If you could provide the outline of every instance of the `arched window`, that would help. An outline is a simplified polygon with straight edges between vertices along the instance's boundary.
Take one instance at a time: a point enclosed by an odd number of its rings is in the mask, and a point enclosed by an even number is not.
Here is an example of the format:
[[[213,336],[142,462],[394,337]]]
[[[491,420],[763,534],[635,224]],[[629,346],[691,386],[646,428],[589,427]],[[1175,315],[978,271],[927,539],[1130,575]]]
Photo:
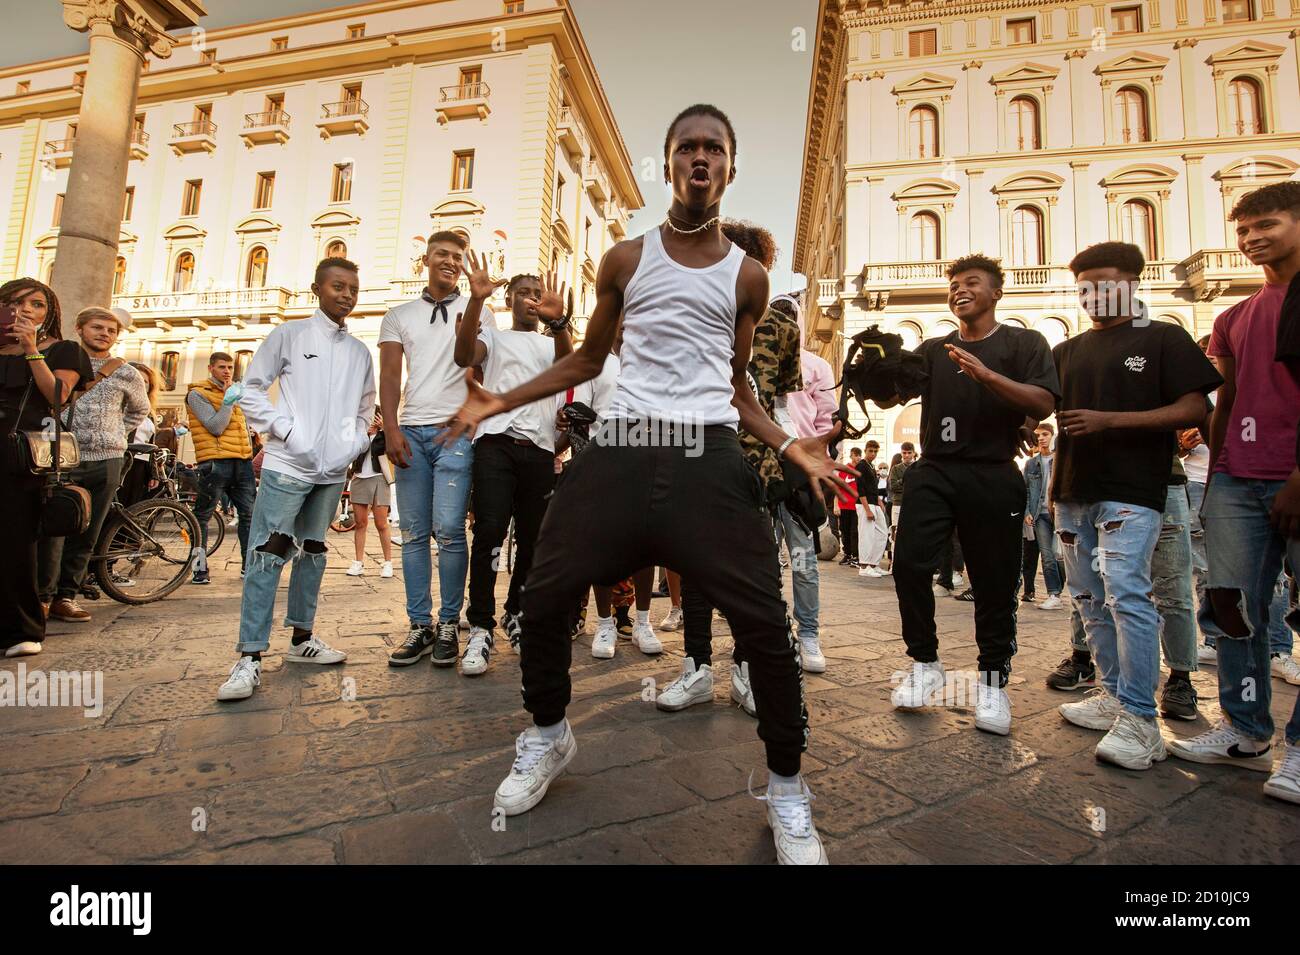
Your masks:
[[[910,125],[912,149],[914,158],[933,158],[939,155],[938,128],[938,113],[930,106],[917,106],[910,111]]]
[[[911,218],[909,226],[909,256],[912,261],[937,261],[940,257],[939,221],[937,216],[929,212],[919,212]]]
[[[176,257],[173,273],[172,292],[185,292],[191,289],[194,277],[195,261],[193,254],[189,252],[182,252]]]
[[[1115,128],[1120,141],[1127,143],[1134,142],[1145,142],[1150,140],[1148,107],[1147,96],[1142,90],[1135,87],[1126,87],[1115,93],[1114,106]]]
[[[957,330],[957,324],[950,320],[945,319],[936,323],[934,327],[934,336],[938,337],[942,337],[946,336],[952,332]]]
[[[1238,136],[1260,134],[1265,132],[1261,102],[1260,88],[1256,80],[1242,77],[1232,80],[1228,85],[1228,100],[1230,132]]]
[[[1041,149],[1038,103],[1030,97],[1020,95],[1009,102],[1009,124],[1012,143],[1018,151]]]
[[[1046,339],[1050,347],[1054,347],[1069,338],[1069,329],[1065,322],[1057,318],[1047,318],[1039,323],[1038,330]]]
[[[125,288],[126,270],[126,258],[118,256],[115,261],[113,285],[113,295],[121,295]]]
[[[346,258],[347,254],[347,245],[341,240],[336,239],[330,242],[327,247],[325,253],[326,257],[335,257]]]
[[[253,351],[247,350],[240,350],[235,353],[234,358],[234,367],[233,380],[238,382],[242,380],[253,357]]]
[[[1041,212],[1035,207],[1026,205],[1016,208],[1011,215],[1011,264],[1015,266],[1031,266],[1044,264],[1043,249],[1043,221]]]
[[[899,324],[896,331],[903,340],[903,348],[909,350],[915,349],[922,342],[922,331],[914,322],[906,321]]]
[[[269,257],[267,250],[264,246],[256,246],[248,253],[245,275],[245,288],[260,288],[265,287],[267,278],[267,270]]]
[[[1155,231],[1155,218],[1152,208],[1146,201],[1139,199],[1132,199],[1125,202],[1120,208],[1120,228],[1122,241],[1134,244],[1140,248],[1148,262],[1157,259],[1157,245]]]
[[[56,260],[52,258],[45,270],[44,283],[48,285],[52,284],[52,278]]]
[[[160,372],[163,379],[165,390],[170,391],[176,390],[180,356],[179,352],[164,352],[161,357]]]

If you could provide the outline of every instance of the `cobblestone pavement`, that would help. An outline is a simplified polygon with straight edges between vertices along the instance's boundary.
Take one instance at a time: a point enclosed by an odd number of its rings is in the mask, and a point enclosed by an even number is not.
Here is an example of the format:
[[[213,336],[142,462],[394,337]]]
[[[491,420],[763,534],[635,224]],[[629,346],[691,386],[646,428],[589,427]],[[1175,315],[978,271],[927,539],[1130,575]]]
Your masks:
[[[647,677],[664,686],[681,668],[681,635],[665,633],[666,654],[648,659],[622,641],[612,662],[591,659],[589,633],[574,644],[572,720],[580,752],[538,809],[493,827],[492,792],[512,761],[514,736],[528,724],[520,702],[517,656],[499,650],[487,675],[471,680],[427,664],[391,670],[385,658],[405,632],[401,578],[381,580],[373,558],[363,578],[345,577],[351,541],[334,534],[316,632],[350,656],[342,667],[284,666],[287,631],[275,633],[261,688],[249,701],[218,705],[214,693],[230,668],[238,610],[238,577],[228,540],[209,587],[187,586],[162,602],[136,609],[94,601],[92,624],[53,624],[42,656],[1,662],[4,670],[103,670],[103,712],[95,719],[74,708],[0,708],[0,857],[9,862],[365,863],[484,862],[770,863],[775,857],[762,806],[745,794],[751,771],[760,790],[767,778],[755,722],[727,702],[731,643],[719,619],[715,704],[666,715],[642,698]],[[1099,735],[1065,724],[1054,708],[1073,696],[1047,690],[1042,677],[1068,650],[1068,614],[1025,607],[1010,693],[1015,721],[1010,738],[976,732],[970,706],[896,715],[887,704],[892,675],[905,665],[892,580],[862,580],[852,570],[822,563],[822,639],[829,671],[806,679],[813,731],[803,770],[817,798],[813,808],[833,863],[1294,863],[1300,861],[1300,809],[1262,796],[1263,774],[1169,760],[1144,773],[1104,766],[1092,756]],[[949,669],[975,666],[971,604],[939,600],[942,655]],[[1294,704],[1296,689],[1273,679],[1274,715],[1280,728]],[[1217,715],[1214,669],[1195,676],[1206,719]],[[1166,734],[1192,735],[1209,724],[1163,723]],[[668,608],[661,597],[651,612],[656,622]]]

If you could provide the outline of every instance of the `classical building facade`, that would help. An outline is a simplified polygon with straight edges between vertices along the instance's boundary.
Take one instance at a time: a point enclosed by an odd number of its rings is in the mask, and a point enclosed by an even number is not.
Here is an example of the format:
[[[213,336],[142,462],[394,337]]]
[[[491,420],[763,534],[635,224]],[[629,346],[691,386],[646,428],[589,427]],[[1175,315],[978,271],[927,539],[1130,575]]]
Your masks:
[[[629,157],[571,9],[565,0],[378,0],[178,37],[169,60],[149,62],[141,80],[117,253],[113,303],[130,311],[136,323],[118,353],[160,369],[168,386],[163,405],[179,406],[188,382],[202,377],[213,349],[233,353],[239,374],[274,324],[311,315],[313,266],[328,254],[346,255],[360,266],[361,295],[349,327],[374,349],[381,317],[390,306],[418,295],[426,280],[418,261],[430,233],[447,228],[463,233],[499,275],[553,268],[576,290],[580,316],[594,303],[595,266],[604,250],[625,234],[628,215],[642,204]],[[0,275],[50,275],[62,221],[61,206],[79,125],[95,122],[79,112],[85,57],[0,68],[0,181],[12,190],[6,229],[0,230]]]
[[[1238,253],[1227,214],[1236,198],[1261,185],[1295,177],[1300,161],[1300,0],[1121,0],[1095,3],[1052,0],[821,0],[808,115],[794,266],[809,278],[810,344],[838,366],[846,339],[873,324],[902,335],[908,346],[956,327],[946,307],[946,266],[956,257],[977,251],[999,258],[1008,275],[999,318],[1041,330],[1053,345],[1083,327],[1067,262],[1084,246],[1115,238],[1137,243],[1147,254],[1143,296],[1155,318],[1179,323],[1196,336],[1209,332],[1215,316],[1259,287],[1262,274]],[[892,453],[902,439],[914,437],[920,409],[872,413],[872,434]]]

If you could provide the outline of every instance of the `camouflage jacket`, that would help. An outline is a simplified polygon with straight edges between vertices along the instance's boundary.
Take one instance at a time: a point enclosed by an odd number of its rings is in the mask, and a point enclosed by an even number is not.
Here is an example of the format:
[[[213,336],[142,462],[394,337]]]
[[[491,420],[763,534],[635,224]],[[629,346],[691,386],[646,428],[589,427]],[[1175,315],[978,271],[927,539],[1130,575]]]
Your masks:
[[[765,412],[770,416],[774,416],[775,398],[803,390],[800,355],[800,333],[796,320],[770,307],[755,327],[747,378]],[[769,503],[775,503],[785,496],[782,468],[776,452],[741,429],[739,436],[747,462],[757,469],[767,492]]]

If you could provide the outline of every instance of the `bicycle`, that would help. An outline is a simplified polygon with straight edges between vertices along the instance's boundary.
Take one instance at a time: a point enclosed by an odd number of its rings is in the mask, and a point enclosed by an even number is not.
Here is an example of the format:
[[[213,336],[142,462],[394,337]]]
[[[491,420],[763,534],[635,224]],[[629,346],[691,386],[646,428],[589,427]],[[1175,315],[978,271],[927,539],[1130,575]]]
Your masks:
[[[167,492],[165,496],[186,506],[197,516],[198,478],[194,468],[182,464],[169,452],[163,450],[159,465],[160,479],[159,490],[149,496],[164,496],[161,491],[165,484]],[[218,507],[214,509],[207,521],[207,529],[205,555],[210,557],[220,548],[227,534],[227,524]]]
[[[342,493],[337,516],[330,524],[330,529],[338,533],[351,533],[355,526],[355,517],[350,500],[350,482]]]

